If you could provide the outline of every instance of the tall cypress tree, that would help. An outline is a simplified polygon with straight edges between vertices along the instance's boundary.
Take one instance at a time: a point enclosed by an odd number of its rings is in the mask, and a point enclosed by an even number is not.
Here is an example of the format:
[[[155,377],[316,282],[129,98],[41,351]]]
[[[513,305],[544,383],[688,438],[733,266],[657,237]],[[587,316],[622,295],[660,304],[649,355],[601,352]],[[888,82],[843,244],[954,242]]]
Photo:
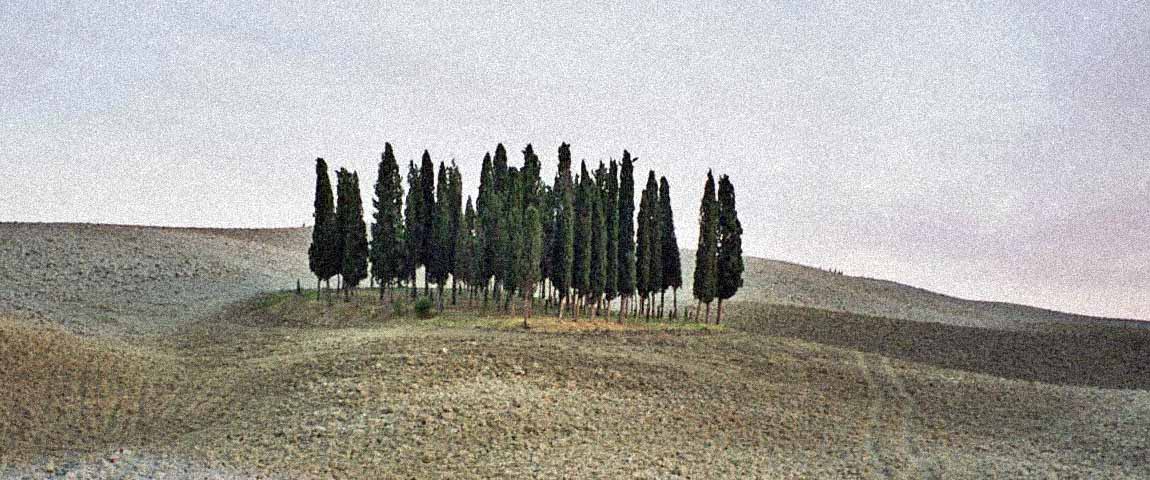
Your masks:
[[[742,255],[741,240],[742,228],[737,214],[734,188],[726,174],[720,178],[718,190],[718,242],[716,295],[718,299],[718,306],[716,320],[716,324],[721,322],[723,301],[734,296],[743,283],[742,275],[744,270]]]
[[[420,261],[425,232],[422,219],[423,205],[422,207],[423,198],[421,193],[422,183],[419,170],[412,160],[409,164],[409,171],[407,176],[408,188],[405,208],[404,269],[404,277],[410,280],[412,299],[417,296],[416,274]]]
[[[662,261],[663,257],[663,230],[661,210],[661,200],[659,196],[659,186],[653,171],[650,171],[645,190],[649,197],[648,202],[649,206],[645,220],[648,224],[649,246],[648,259],[647,284],[650,294],[650,298],[648,306],[648,317],[655,313],[654,298],[655,293],[660,293],[660,303],[657,316],[662,316],[663,269]]]
[[[693,293],[698,302],[707,305],[707,313],[706,320],[709,324],[710,303],[716,295],[718,273],[717,268],[719,212],[718,201],[716,197],[715,184],[712,172],[708,171],[703,197],[700,205],[698,246],[696,252],[696,265],[693,286]],[[697,322],[699,306],[697,304],[695,317]]]
[[[457,282],[461,280],[455,268],[458,263],[456,257],[460,255],[460,233],[462,226],[463,205],[462,200],[462,176],[458,166],[453,159],[449,172],[449,202],[450,230],[451,242],[448,269],[452,279],[452,302],[454,306],[457,302],[458,287]]]
[[[653,257],[658,256],[661,252],[655,231],[657,227],[651,220],[653,211],[657,206],[657,199],[652,197],[651,184],[653,177],[653,171],[647,184],[641,193],[638,215],[637,232],[636,265],[636,287],[641,300],[640,307],[641,312],[649,317],[649,310],[651,302],[651,295],[658,287],[653,270],[655,264]]]
[[[442,161],[439,166],[437,187],[436,192],[435,210],[432,215],[432,241],[430,245],[430,255],[425,271],[426,278],[437,285],[437,306],[441,312],[444,306],[443,296],[444,286],[450,273],[450,268],[453,264],[451,256],[452,246],[455,240],[451,228],[452,209],[451,190],[451,182],[448,169]]]
[[[594,182],[590,185],[588,194],[590,198],[591,210],[591,254],[590,289],[591,301],[588,307],[593,309],[592,314],[598,315],[602,298],[606,289],[607,277],[607,227],[605,207],[602,194],[607,175],[605,165],[601,162],[594,174]]]
[[[422,231],[419,255],[419,263],[425,267],[424,295],[430,295],[429,284],[431,277],[429,269],[435,260],[436,251],[435,224],[436,209],[435,188],[435,168],[428,151],[425,150],[422,157],[420,169],[420,206],[419,217]]]
[[[618,271],[618,292],[623,298],[620,311],[620,322],[625,310],[629,309],[630,299],[635,290],[636,267],[635,262],[634,195],[633,161],[628,151],[624,150],[620,170],[618,210],[619,236],[617,273]]]
[[[342,275],[343,269],[343,264],[346,254],[346,243],[350,226],[351,209],[350,198],[347,191],[349,182],[350,174],[344,167],[336,172],[337,187],[336,185],[336,238],[335,243],[337,272],[341,273],[339,290],[343,291],[343,287],[344,279]]]
[[[594,187],[584,160],[581,165],[581,170],[577,180],[578,186],[575,196],[575,219],[573,255],[573,287],[579,294],[581,300],[585,300],[591,291],[592,225],[592,216],[593,200],[591,193]],[[577,319],[581,303],[576,303],[575,318]]]
[[[563,318],[564,305],[570,305],[573,283],[575,224],[575,199],[574,184],[572,178],[570,145],[563,143],[558,149],[558,168],[554,182],[553,193],[556,197],[556,217],[554,249],[553,253],[552,278],[560,298],[559,317]]]
[[[670,196],[669,185],[666,177],[661,177],[659,187],[662,248],[662,289],[672,288],[673,296],[672,318],[677,317],[677,291],[682,285],[682,274],[680,254],[675,231],[673,213]]]
[[[506,180],[508,172],[508,161],[505,147],[501,143],[496,146],[493,161],[493,172],[495,181],[494,186],[496,191],[506,195]]]
[[[604,216],[606,239],[606,261],[604,291],[604,296],[607,303],[607,310],[610,311],[610,302],[618,295],[619,235],[618,194],[619,190],[618,181],[618,167],[615,161],[611,160],[605,181],[601,186],[600,190]]]
[[[503,199],[496,187],[496,174],[490,154],[484,156],[477,208],[480,222],[479,237],[482,248],[482,267],[479,280],[483,283],[485,304],[488,297],[488,289],[500,266],[499,257],[505,254],[503,247],[504,232],[501,231],[500,220],[503,215]]]
[[[524,214],[524,218],[520,235],[523,239],[520,271],[519,275],[520,289],[524,303],[524,328],[528,326],[527,322],[532,313],[533,307],[535,285],[541,278],[540,268],[543,250],[543,237],[541,216],[537,208],[533,206],[528,206]]]
[[[476,212],[473,206],[472,198],[468,196],[465,209],[457,236],[457,247],[454,271],[454,276],[470,290],[475,287],[476,267],[475,259],[477,242],[475,232],[477,221]]]
[[[355,172],[345,174],[345,188],[341,190],[341,196],[347,196],[347,204],[345,248],[341,274],[343,278],[345,293],[349,298],[354,290],[363,279],[367,278],[368,272],[368,243],[358,176]]]
[[[375,187],[374,210],[372,230],[371,253],[372,274],[379,282],[381,300],[392,282],[403,278],[403,258],[402,239],[404,234],[403,211],[403,190],[398,165],[394,156],[390,143],[386,143],[379,166],[379,172]]]
[[[309,248],[309,268],[317,278],[317,298],[319,294],[321,281],[329,281],[331,277],[339,272],[339,264],[336,257],[335,244],[337,232],[335,220],[335,208],[332,189],[326,163],[322,158],[316,158],[316,189],[314,203],[314,225],[312,235],[312,242]]]
[[[504,184],[505,192],[504,214],[501,219],[501,229],[506,233],[503,253],[500,257],[502,274],[501,283],[504,290],[503,295],[504,308],[509,310],[513,308],[512,297],[519,287],[519,281],[523,242],[522,230],[523,212],[523,198],[520,171],[516,168],[509,168]]]

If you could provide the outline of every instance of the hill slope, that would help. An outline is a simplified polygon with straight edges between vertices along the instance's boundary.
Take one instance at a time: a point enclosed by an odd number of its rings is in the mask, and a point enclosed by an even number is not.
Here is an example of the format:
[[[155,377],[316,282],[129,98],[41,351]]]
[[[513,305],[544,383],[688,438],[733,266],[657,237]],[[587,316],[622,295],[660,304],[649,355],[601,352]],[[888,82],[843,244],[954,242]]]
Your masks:
[[[0,289],[0,311],[19,317],[38,319],[65,326],[76,332],[107,335],[151,333],[208,315],[222,307],[262,291],[294,287],[297,277],[306,284],[313,278],[308,271],[306,254],[310,229],[200,229],[78,224],[22,224],[4,223],[0,225],[0,276],[6,288]]]
[[[307,270],[306,251],[310,241],[310,229],[206,229],[74,224],[24,224],[0,223],[0,276],[6,287],[0,291],[0,312],[15,312],[17,316],[45,319],[83,333],[145,333],[217,312],[218,308],[261,291],[294,287],[297,278],[307,287],[313,278]],[[1019,305],[963,300],[884,280],[840,275],[791,263],[748,257],[745,285],[734,300],[787,305],[899,319],[1008,330],[1029,330],[1070,323],[1108,324],[1118,326],[1148,326],[1146,322],[1085,317]],[[685,285],[690,285],[694,269],[694,250],[682,250]],[[680,308],[693,304],[688,287],[680,295]]]
[[[787,262],[747,257],[744,287],[733,300],[758,302],[811,308],[889,318],[1004,330],[1044,329],[1053,325],[1082,323],[1145,327],[1150,326],[1150,322],[1082,316],[1015,304],[964,300],[889,281],[843,275]],[[689,286],[694,270],[694,250],[683,250],[684,284]]]

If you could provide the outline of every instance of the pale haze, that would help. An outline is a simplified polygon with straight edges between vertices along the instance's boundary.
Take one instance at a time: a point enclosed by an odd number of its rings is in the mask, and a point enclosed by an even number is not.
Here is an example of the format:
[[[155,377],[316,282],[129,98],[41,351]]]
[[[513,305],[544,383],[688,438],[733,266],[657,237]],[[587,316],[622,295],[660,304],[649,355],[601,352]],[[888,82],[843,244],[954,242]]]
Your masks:
[[[550,183],[559,142],[571,142],[575,160],[606,161],[629,149],[636,157],[639,188],[651,168],[671,182],[680,245],[694,248],[698,202],[707,168],[731,176],[738,195],[745,253],[904,283],[964,298],[1012,302],[1092,315],[1150,319],[1150,5],[1146,2],[1012,2],[1008,4],[849,2],[832,5],[803,2],[521,2],[422,2],[319,7],[257,2],[122,6],[27,1],[0,4],[0,144],[5,149],[0,188],[0,221],[60,221],[195,226],[262,227],[310,225],[315,157],[359,171],[367,199],[384,142],[391,142],[404,165],[428,149],[435,161],[456,159],[464,173],[466,194],[475,192],[481,156],[503,141],[515,166],[526,143],[534,144]]]

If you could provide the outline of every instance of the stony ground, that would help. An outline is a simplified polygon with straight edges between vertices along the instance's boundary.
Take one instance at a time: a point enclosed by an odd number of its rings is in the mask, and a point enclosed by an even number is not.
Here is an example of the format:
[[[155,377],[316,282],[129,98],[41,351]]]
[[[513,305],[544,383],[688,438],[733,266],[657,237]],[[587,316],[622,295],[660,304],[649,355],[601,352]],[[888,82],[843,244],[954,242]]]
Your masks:
[[[294,285],[295,265],[303,231],[137,231],[124,227],[77,227],[66,251],[89,252],[83,235],[123,237],[102,246],[129,263],[130,251],[152,252],[161,266],[179,264],[178,255],[202,247],[192,275],[168,284],[184,294],[110,306],[113,319],[101,318],[87,299],[118,302],[117,291],[77,282],[19,278],[17,293],[0,293],[0,386],[0,478],[473,478],[478,477],[595,478],[1150,478],[1150,342],[1144,330],[1062,324],[1039,331],[1005,331],[872,317],[743,301],[730,305],[728,326],[569,323],[540,317],[524,332],[517,319],[481,315],[462,306],[434,320],[419,320],[366,294],[349,303],[328,304],[288,293],[253,295],[256,290]],[[52,250],[60,239],[30,241],[29,227],[51,232],[59,226],[3,226],[1,237],[19,236],[24,251]],[[95,293],[69,301],[38,289],[78,284]],[[5,282],[16,268],[11,242],[0,248]],[[222,295],[190,309],[181,298],[207,298],[214,289]],[[148,274],[138,273],[119,286],[151,284]],[[264,252],[233,258],[227,250]],[[100,263],[80,256],[69,265]]]

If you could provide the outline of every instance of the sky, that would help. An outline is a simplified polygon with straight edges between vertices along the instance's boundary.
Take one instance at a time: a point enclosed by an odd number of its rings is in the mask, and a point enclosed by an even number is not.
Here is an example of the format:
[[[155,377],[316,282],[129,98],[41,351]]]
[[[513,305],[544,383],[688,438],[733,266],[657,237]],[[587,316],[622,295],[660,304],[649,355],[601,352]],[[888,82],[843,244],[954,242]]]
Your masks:
[[[468,193],[475,193],[481,158],[502,141],[516,166],[529,142],[544,161],[544,179],[552,179],[558,144],[571,143],[575,160],[608,161],[627,149],[638,158],[638,183],[651,168],[670,181],[680,244],[692,249],[697,237],[697,211],[707,168],[730,176],[737,192],[745,253],[904,283],[964,298],[1019,303],[1084,314],[1150,320],[1150,13],[1149,2],[720,2],[663,0],[655,2],[460,2],[358,3],[176,2],[148,3],[7,1],[0,3],[0,142],[6,154],[0,170],[0,221],[51,221],[234,227],[298,226],[310,222],[315,157],[359,171],[365,184],[373,183],[384,142],[391,142],[401,162],[418,158],[426,148],[435,161],[457,161]]]

